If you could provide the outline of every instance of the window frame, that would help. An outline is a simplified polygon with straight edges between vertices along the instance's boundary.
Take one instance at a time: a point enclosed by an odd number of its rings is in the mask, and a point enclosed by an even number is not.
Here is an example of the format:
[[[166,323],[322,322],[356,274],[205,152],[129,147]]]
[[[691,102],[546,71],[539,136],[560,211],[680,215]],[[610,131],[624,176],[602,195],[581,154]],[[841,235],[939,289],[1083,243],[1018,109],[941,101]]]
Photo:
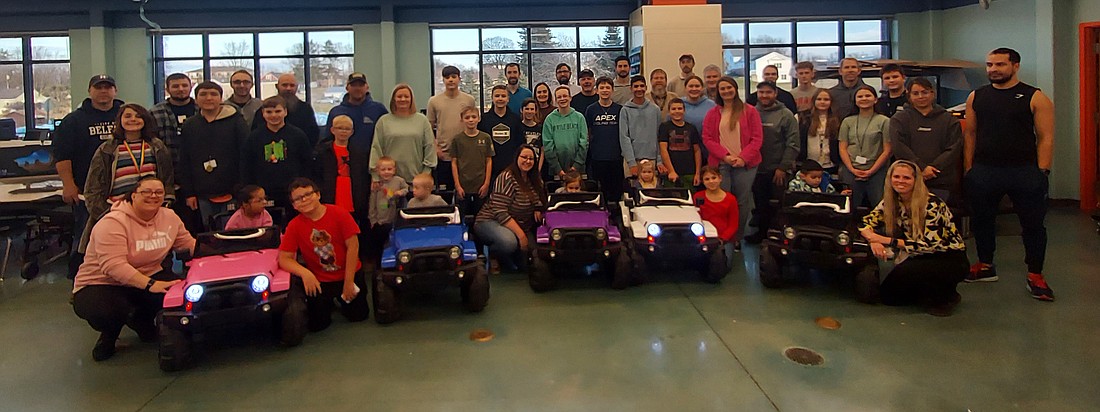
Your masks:
[[[40,128],[36,121],[36,107],[34,84],[34,69],[35,65],[54,64],[69,64],[70,83],[70,104],[72,104],[74,90],[71,85],[75,84],[72,79],[71,52],[71,39],[66,31],[47,31],[45,32],[19,33],[3,33],[0,38],[19,39],[22,53],[20,60],[0,60],[0,66],[19,65],[22,70],[22,84],[24,101],[23,105],[24,115],[24,133],[20,138],[24,138],[29,131],[48,131],[53,129],[48,123],[46,128]],[[63,37],[70,41],[69,59],[34,59],[33,52],[32,39],[44,37]],[[47,120],[51,122],[61,119],[49,119],[47,112]]]

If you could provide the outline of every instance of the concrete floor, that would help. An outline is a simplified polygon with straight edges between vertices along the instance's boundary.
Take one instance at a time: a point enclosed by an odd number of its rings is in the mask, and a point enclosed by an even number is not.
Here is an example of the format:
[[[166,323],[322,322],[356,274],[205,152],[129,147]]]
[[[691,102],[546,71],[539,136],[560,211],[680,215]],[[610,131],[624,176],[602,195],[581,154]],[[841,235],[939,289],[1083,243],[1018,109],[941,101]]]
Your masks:
[[[155,344],[141,344],[131,332],[124,332],[116,357],[95,364],[89,354],[97,334],[73,314],[68,299],[70,285],[56,265],[34,281],[22,283],[13,267],[0,287],[0,410],[23,411],[247,410],[490,411],[1007,411],[1100,410],[1100,282],[1096,282],[1100,241],[1088,216],[1072,210],[1054,210],[1049,217],[1048,278],[1058,297],[1055,303],[1036,302],[1025,293],[1020,238],[1002,235],[998,257],[1000,283],[960,285],[963,301],[954,317],[937,319],[915,308],[866,306],[830,286],[764,291],[756,277],[756,258],[749,258],[718,286],[703,284],[686,274],[657,276],[655,282],[621,292],[597,287],[589,281],[564,282],[564,289],[539,295],[530,292],[525,278],[506,274],[492,277],[493,296],[484,314],[462,313],[456,292],[441,299],[420,299],[406,307],[406,319],[384,328],[371,321],[353,325],[339,320],[329,330],[308,336],[302,346],[286,350],[262,339],[236,338],[212,344],[196,368],[168,375],[157,368]],[[801,366],[786,359],[782,352],[793,345],[813,349],[826,358],[822,366]],[[467,335],[476,328],[491,328],[496,338],[486,343],[471,342]],[[822,315],[836,318],[843,326],[837,330],[821,329],[813,321]],[[1014,217],[1003,216],[1009,234]]]

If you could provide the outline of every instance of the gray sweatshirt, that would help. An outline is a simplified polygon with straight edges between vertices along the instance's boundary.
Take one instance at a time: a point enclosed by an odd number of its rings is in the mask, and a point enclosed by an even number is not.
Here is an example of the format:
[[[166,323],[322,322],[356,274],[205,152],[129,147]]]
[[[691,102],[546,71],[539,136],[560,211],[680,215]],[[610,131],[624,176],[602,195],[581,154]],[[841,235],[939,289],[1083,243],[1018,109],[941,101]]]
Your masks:
[[[657,135],[659,125],[661,121],[661,112],[659,108],[647,99],[640,104],[636,104],[632,100],[625,103],[619,117],[620,143],[623,158],[631,167],[636,166],[639,160],[646,159],[655,159],[660,164]]]
[[[936,177],[926,182],[931,187],[951,188],[959,181],[958,171],[962,156],[962,133],[959,121],[939,105],[934,105],[927,116],[912,108],[897,112],[890,120],[890,130],[893,155],[897,158],[913,161],[922,169],[930,165],[942,172]]]
[[[762,163],[757,167],[758,173],[773,173],[777,169],[789,171],[794,169],[796,159],[800,151],[800,143],[798,123],[792,112],[782,103],[775,101],[770,107],[759,103],[756,107],[760,115],[763,129],[763,139],[761,149]]]

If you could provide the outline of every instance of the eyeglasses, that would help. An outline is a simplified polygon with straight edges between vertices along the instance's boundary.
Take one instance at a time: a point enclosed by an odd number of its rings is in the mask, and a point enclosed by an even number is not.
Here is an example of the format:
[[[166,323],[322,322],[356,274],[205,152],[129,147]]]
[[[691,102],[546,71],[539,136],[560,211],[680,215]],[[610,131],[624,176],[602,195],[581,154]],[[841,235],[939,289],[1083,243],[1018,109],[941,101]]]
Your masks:
[[[161,189],[156,190],[150,189],[143,189],[135,192],[144,197],[161,197],[165,196],[165,191]]]
[[[556,70],[556,73],[569,73],[572,71],[565,69],[561,69],[563,70]]]
[[[314,191],[310,191],[299,196],[293,197],[291,199],[293,203],[299,203],[305,200],[318,192]]]
[[[534,161],[535,159],[535,157],[534,156],[526,155],[520,155],[519,158],[523,160],[530,161]]]

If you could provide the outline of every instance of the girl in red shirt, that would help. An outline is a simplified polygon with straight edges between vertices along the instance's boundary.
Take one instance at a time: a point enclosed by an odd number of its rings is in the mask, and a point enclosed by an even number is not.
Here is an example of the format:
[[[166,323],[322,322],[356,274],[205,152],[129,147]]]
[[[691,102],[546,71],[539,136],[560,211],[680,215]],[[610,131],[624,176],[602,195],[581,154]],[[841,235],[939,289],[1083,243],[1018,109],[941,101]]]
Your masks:
[[[719,238],[725,242],[734,242],[739,223],[739,212],[737,200],[733,194],[721,189],[722,177],[717,168],[713,166],[702,167],[701,175],[705,190],[695,193],[693,198],[700,211],[701,217],[715,226],[718,231]]]

